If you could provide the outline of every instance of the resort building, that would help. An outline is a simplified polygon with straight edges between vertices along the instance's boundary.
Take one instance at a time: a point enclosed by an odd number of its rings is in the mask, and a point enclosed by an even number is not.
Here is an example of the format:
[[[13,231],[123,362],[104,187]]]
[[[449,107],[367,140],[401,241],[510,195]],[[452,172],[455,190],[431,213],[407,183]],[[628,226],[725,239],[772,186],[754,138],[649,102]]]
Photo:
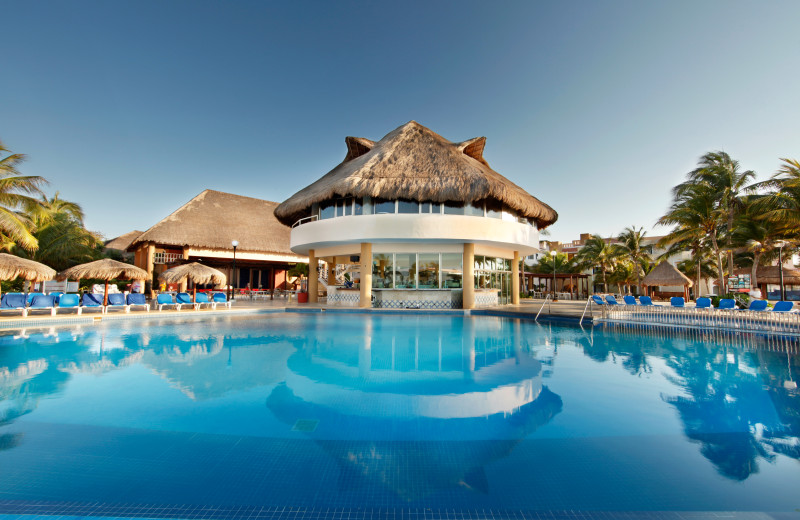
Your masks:
[[[316,301],[318,289],[315,273],[321,259],[327,264],[326,280],[338,279],[328,286],[328,304],[343,304],[364,307],[395,308],[469,308],[519,302],[520,258],[538,251],[539,231],[557,220],[557,212],[493,170],[483,157],[485,137],[453,143],[413,120],[386,135],[379,141],[347,136],[345,160],[321,178],[278,205],[274,214],[283,223],[291,226],[291,251],[297,255],[308,255],[310,264],[309,301]],[[340,278],[343,271],[350,280]]]
[[[290,229],[275,219],[274,211],[278,203],[259,199],[211,190],[205,190],[133,240],[127,248],[135,255],[135,265],[148,271],[151,280],[156,280],[159,274],[170,267],[185,262],[201,262],[224,272],[234,289],[243,288],[271,290],[286,287],[287,271],[298,263],[308,261],[307,257],[293,252],[289,247]],[[236,268],[233,272],[234,256]]]

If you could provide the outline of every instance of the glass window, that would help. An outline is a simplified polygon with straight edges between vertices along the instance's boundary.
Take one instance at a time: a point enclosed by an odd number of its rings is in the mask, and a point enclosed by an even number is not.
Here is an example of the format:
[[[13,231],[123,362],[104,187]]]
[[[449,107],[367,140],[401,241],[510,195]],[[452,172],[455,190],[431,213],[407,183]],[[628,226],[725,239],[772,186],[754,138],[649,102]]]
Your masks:
[[[399,289],[405,288],[412,289],[416,288],[416,254],[412,253],[396,253],[395,280],[395,287]]]
[[[418,278],[419,282],[418,289],[430,289],[439,288],[439,253],[419,253],[419,273]]]
[[[509,259],[500,259],[499,257],[498,262],[498,269],[500,269],[499,265],[500,266],[502,266],[502,270],[506,271],[510,271],[511,269],[511,262],[513,262]]]
[[[343,216],[349,216],[353,214],[353,199],[351,198],[341,199],[340,204],[342,205],[343,209]]]
[[[398,213],[403,214],[418,214],[420,211],[419,203],[415,201],[405,200],[398,200]]]
[[[429,202],[424,202],[420,204],[420,212],[423,213],[431,213],[431,203]]]
[[[476,202],[476,203],[465,205],[464,210],[464,214],[470,216],[478,216],[483,217],[484,213],[483,204],[480,202]]]
[[[377,199],[373,199],[374,212],[375,214],[390,213],[392,214],[395,213],[395,200]]]
[[[444,205],[444,214],[453,215],[464,215],[464,207],[462,203],[458,202],[446,202]]]
[[[487,200],[486,205],[486,216],[490,218],[502,219],[502,205],[499,201],[493,200]]]
[[[442,213],[441,212],[441,206],[443,206],[439,203],[432,203],[432,209],[431,213],[438,214]]]
[[[354,215],[361,215],[363,214],[363,210],[362,199],[360,198],[355,198],[354,201]]]
[[[442,256],[441,266],[442,278],[442,288],[462,288],[462,254],[458,253],[443,253]]]
[[[373,256],[373,264],[372,273],[373,275],[372,288],[391,288],[394,286],[392,277],[393,271],[393,254],[389,253],[387,254],[377,254]]]
[[[320,204],[320,219],[329,219],[335,217],[335,204],[331,201],[327,201]]]
[[[482,270],[486,269],[485,262],[485,257],[481,255],[475,255],[474,258],[475,262],[474,263],[474,268],[477,272],[477,270]]]

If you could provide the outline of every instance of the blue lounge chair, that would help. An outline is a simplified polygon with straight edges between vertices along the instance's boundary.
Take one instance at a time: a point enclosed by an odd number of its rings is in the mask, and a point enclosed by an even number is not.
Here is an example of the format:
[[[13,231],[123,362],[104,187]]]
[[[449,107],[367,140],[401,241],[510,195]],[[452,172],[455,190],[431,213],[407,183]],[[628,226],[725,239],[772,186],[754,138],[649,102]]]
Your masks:
[[[27,317],[27,300],[25,295],[21,293],[4,293],[0,299],[0,311],[5,310],[18,310],[22,311],[22,316]]]
[[[105,313],[105,308],[103,302],[104,295],[100,294],[92,293],[83,293],[82,304],[82,308],[86,310],[93,309],[99,309],[101,313]]]
[[[607,295],[606,294],[605,299],[608,305],[619,305],[619,304],[613,295]]]
[[[651,297],[647,296],[640,296],[639,299],[640,305],[645,306],[651,306],[653,305]]]
[[[176,303],[173,299],[171,294],[165,293],[161,293],[157,295],[157,300],[156,305],[158,306],[158,310],[161,311],[163,307],[168,306],[175,306],[176,310],[180,311],[181,305],[180,303]]]
[[[631,295],[624,295],[623,298],[626,305],[638,305],[638,304],[635,297]]]
[[[684,308],[685,306],[685,301],[683,297],[671,297],[670,302],[671,307],[680,308]]]
[[[774,306],[772,310],[774,312],[789,313],[793,312],[794,303],[790,301],[778,301]]]
[[[706,297],[699,297],[696,301],[696,309],[712,309],[713,307],[712,303],[710,298]]]
[[[146,312],[149,312],[151,306],[147,303],[145,294],[139,293],[129,293],[127,296],[127,301],[126,312],[129,312],[131,308],[139,306],[144,307]]]
[[[201,292],[196,294],[195,299],[195,304],[196,308],[201,308],[203,304],[213,308],[215,305],[209,299],[206,293]]]
[[[212,298],[212,308],[215,309],[217,305],[221,304],[230,309],[233,302],[228,300],[225,294],[217,292],[218,293],[213,293]]]
[[[736,303],[734,299],[721,299],[719,303],[718,308],[720,310],[729,310],[736,309]]]
[[[55,316],[56,312],[56,301],[55,303],[56,296],[54,295],[35,294],[31,301],[29,307],[29,311],[34,310],[50,310],[51,316]]]
[[[194,307],[194,310],[198,310],[199,306],[200,305],[193,302],[191,297],[188,293],[182,292],[176,295],[176,303],[180,304],[181,306],[186,305],[190,305]]]
[[[125,295],[121,293],[109,293],[107,303],[106,309],[106,313],[113,308],[117,309],[121,309],[127,313],[129,309],[127,307],[125,299]]]
[[[753,311],[766,311],[768,304],[767,300],[752,300],[749,305],[748,310]]]
[[[606,302],[601,298],[597,295],[592,295],[591,297],[594,303],[598,305],[606,305]]]
[[[48,294],[55,296],[55,301],[57,305],[60,301],[60,297],[65,293],[61,292],[52,292]]]
[[[34,297],[39,295],[43,295],[45,293],[37,292],[27,293],[27,305],[30,306],[32,302]]]
[[[62,294],[58,300],[58,308],[63,309],[76,308],[78,316],[82,313],[82,309],[80,306],[80,296],[77,294]]]

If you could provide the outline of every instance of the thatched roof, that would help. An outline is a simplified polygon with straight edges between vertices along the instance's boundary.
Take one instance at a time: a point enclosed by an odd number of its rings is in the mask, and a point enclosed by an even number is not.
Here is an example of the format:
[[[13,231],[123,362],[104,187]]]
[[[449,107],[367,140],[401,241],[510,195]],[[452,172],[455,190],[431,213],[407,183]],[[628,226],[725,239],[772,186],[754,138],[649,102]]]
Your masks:
[[[216,285],[225,285],[227,280],[225,274],[218,270],[203,264],[196,262],[175,266],[163,272],[159,276],[159,280],[166,283],[179,283],[188,278],[196,284],[205,284],[212,283]]]
[[[181,247],[186,246],[209,249],[232,250],[231,242],[236,239],[239,243],[238,250],[243,251],[296,255],[290,250],[290,228],[280,223],[274,216],[274,210],[279,203],[211,190],[205,190],[171,214],[137,237],[128,249],[133,250],[140,244],[150,242],[160,245]]]
[[[310,214],[312,204],[343,196],[372,197],[441,202],[452,201],[464,203],[488,199],[501,201],[524,216],[535,220],[541,229],[555,222],[558,216],[553,209],[493,170],[482,157],[486,138],[481,137],[458,143],[453,143],[416,122],[412,121],[391,132],[378,142],[362,138],[349,137],[345,139],[348,150],[344,161],[317,181],[296,193],[277,207],[275,214],[280,221],[289,225]]]
[[[780,284],[780,274],[778,266],[759,266],[757,272],[757,283],[776,284]],[[800,285],[800,270],[792,268],[783,267],[783,277],[785,285]],[[747,268],[745,269],[738,269],[733,272],[738,275],[745,274],[751,274],[751,270]]]
[[[44,264],[5,253],[0,253],[0,279],[5,280],[13,280],[19,278],[36,282],[41,281],[52,280],[56,275],[56,271]]]
[[[75,266],[65,270],[58,274],[58,279],[85,279],[89,278],[106,280],[115,279],[138,280],[144,280],[148,279],[148,272],[133,265],[120,262],[107,258]]]
[[[642,283],[647,286],[693,286],[693,282],[670,263],[666,261],[662,261],[645,277]]]
[[[110,249],[122,251],[126,251],[135,239],[143,233],[142,231],[136,230],[129,232],[110,240],[105,242],[104,245],[105,249]]]

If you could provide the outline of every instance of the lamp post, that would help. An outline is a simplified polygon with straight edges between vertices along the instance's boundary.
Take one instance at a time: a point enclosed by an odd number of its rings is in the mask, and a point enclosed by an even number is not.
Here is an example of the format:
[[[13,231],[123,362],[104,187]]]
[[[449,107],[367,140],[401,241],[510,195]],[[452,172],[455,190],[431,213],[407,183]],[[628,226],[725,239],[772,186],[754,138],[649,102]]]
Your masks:
[[[238,240],[232,240],[231,244],[233,248],[233,261],[232,277],[233,279],[231,284],[236,283],[237,279],[236,274],[236,249],[239,244]],[[230,300],[235,300],[235,286],[231,288],[233,293],[231,296]]]
[[[775,245],[779,248],[779,272],[780,294],[780,300],[785,301],[784,279],[782,265],[783,264],[782,257],[782,250],[786,245],[786,243],[782,241],[778,241]]]
[[[553,275],[553,282],[552,291],[553,301],[556,301],[556,294],[555,290],[556,280],[556,261],[557,251],[553,250],[549,252],[552,259],[554,268]]]

